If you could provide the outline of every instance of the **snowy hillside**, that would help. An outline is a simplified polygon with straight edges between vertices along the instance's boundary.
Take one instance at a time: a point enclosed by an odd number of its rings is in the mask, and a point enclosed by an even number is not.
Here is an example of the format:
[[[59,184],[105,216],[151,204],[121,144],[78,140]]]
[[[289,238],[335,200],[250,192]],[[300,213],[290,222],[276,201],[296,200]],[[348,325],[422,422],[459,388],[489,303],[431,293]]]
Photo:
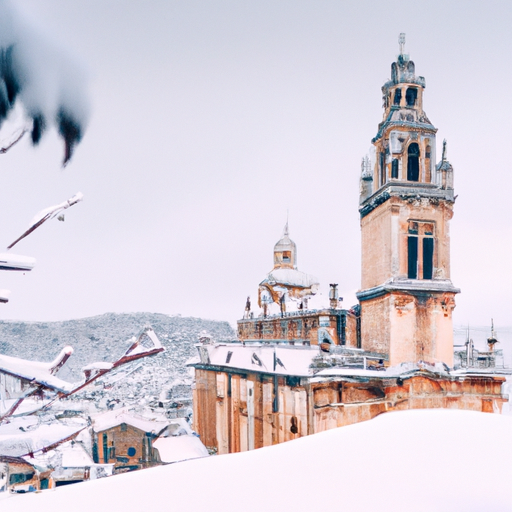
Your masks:
[[[106,390],[101,382],[90,386],[80,395],[100,402],[115,399],[128,403],[148,402],[156,398],[177,379],[189,381],[189,371],[185,366],[186,361],[196,354],[194,345],[198,340],[199,333],[205,330],[217,341],[234,339],[234,332],[227,322],[222,322],[149,313],[118,314],[108,313],[100,316],[60,322],[30,322],[0,321],[0,353],[32,360],[51,361],[65,345],[71,345],[74,349],[74,353],[59,373],[59,377],[71,381],[81,380],[81,368],[89,363],[99,361],[112,361],[121,356],[130,344],[129,340],[147,326],[152,326],[166,350],[164,353],[133,364],[125,369],[124,378],[112,377]],[[187,394],[187,390],[182,388],[181,392]]]
[[[184,510],[193,512],[206,511],[311,511],[315,510],[360,512],[377,511],[496,512],[512,510],[512,493],[509,488],[512,477],[512,418],[499,415],[453,410],[415,410],[387,413],[369,421],[328,431],[282,444],[249,452],[198,459],[69,486],[52,491],[20,495],[7,495],[1,502],[1,512],[28,510],[60,512],[110,512],[117,509],[126,512],[150,509],[159,511]]]

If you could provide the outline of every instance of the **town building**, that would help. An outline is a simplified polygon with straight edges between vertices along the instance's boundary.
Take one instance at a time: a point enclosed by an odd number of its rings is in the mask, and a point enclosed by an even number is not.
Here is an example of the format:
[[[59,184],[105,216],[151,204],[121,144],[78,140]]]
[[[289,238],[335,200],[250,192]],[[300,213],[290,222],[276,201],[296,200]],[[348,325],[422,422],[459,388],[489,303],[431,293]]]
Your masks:
[[[105,464],[114,463],[114,474],[153,466],[158,463],[153,446],[153,442],[169,423],[166,419],[148,419],[135,414],[123,408],[99,414],[93,418],[92,432],[93,438],[92,450],[94,462]]]
[[[52,488],[56,485],[51,475],[52,471],[50,468],[38,466],[29,462],[23,458],[4,455],[0,455],[0,492],[17,492],[22,493],[36,491]]]
[[[182,418],[175,418],[171,419],[159,414],[139,414],[127,408],[121,408],[99,414],[93,417],[91,430],[93,459],[95,463],[104,464],[113,464],[113,473],[119,473],[210,455],[197,435],[192,430],[186,419]]]

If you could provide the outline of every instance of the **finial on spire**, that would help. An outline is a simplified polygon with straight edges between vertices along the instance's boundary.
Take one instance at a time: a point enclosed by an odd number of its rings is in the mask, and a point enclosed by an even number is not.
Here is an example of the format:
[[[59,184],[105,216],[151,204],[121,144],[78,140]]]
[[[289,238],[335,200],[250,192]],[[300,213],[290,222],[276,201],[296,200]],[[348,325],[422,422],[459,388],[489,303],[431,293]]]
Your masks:
[[[447,142],[445,138],[443,141],[442,162],[444,162],[446,161],[447,147]]]
[[[287,218],[283,233],[283,237],[285,236],[289,236],[288,219],[288,209],[287,211]]]
[[[404,51],[405,39],[405,33],[400,33],[399,38],[400,55],[403,55]]]

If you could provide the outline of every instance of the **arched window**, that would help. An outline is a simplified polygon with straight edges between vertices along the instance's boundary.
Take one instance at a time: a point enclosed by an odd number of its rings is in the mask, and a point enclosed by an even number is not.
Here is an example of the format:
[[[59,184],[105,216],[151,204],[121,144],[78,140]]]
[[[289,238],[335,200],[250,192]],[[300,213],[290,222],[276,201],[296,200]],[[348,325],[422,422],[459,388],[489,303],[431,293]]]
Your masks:
[[[400,105],[402,94],[402,92],[400,88],[396,88],[398,89],[395,89],[394,100],[394,105]]]
[[[381,151],[380,156],[380,186],[383,186],[386,182],[386,170],[385,153]]]
[[[407,106],[414,106],[416,102],[417,96],[417,88],[412,87],[407,89],[406,94],[406,102]]]
[[[408,237],[408,279],[417,279],[418,275],[418,224],[415,222],[409,222]]]
[[[431,146],[427,145],[425,149],[425,180],[427,183],[431,182]]]
[[[398,159],[393,159],[392,164],[392,168],[391,177],[397,179],[398,177]]]
[[[408,148],[407,176],[408,181],[419,181],[419,162],[420,152],[419,147],[417,143],[411,143]]]

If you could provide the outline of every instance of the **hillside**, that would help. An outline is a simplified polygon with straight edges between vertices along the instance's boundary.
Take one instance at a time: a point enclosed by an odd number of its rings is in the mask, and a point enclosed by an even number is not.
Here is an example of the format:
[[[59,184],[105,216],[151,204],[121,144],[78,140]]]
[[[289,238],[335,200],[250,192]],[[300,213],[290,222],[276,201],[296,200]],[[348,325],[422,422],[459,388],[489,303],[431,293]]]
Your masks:
[[[190,372],[185,366],[186,361],[196,354],[195,344],[201,331],[207,331],[215,341],[232,340],[235,334],[227,322],[216,321],[151,313],[108,314],[81,319],[58,322],[34,322],[0,321],[0,353],[32,360],[51,361],[65,345],[71,345],[74,349],[74,353],[59,373],[59,377],[71,381],[82,380],[82,367],[94,361],[112,361],[121,356],[130,344],[130,339],[138,334],[146,326],[152,326],[167,351],[132,365],[125,372],[125,378],[120,380],[119,375],[111,379],[108,391],[104,390],[102,384],[89,386],[81,397],[102,401],[117,399],[126,402],[148,402],[160,396],[161,392],[169,388],[176,379],[190,383]],[[189,395],[185,387],[179,391]]]

